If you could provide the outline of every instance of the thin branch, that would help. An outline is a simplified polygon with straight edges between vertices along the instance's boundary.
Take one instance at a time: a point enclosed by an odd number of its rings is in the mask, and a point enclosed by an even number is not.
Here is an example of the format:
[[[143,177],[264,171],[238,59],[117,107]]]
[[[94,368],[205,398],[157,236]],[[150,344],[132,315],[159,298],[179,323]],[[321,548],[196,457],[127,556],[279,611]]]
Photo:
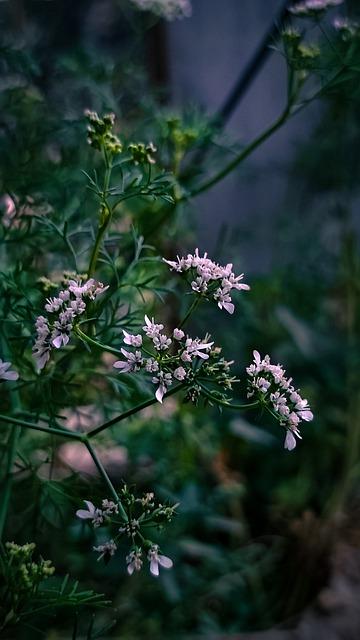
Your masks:
[[[288,11],[289,0],[283,1],[277,14],[259,44],[256,50],[244,70],[242,70],[238,78],[223,104],[215,114],[213,119],[217,126],[224,126],[234,111],[243,96],[262,68],[272,51],[269,46],[279,31],[287,15]]]
[[[43,432],[52,435],[56,435],[67,438],[72,439],[81,440],[83,439],[83,435],[79,433],[73,432],[63,429],[47,427],[39,425],[9,416],[7,416],[0,414],[0,422],[4,422],[8,424],[11,424]]]
[[[230,173],[245,159],[274,133],[283,125],[288,118],[290,114],[291,105],[288,104],[282,114],[264,131],[248,145],[228,164],[214,176],[199,186],[195,188],[187,195],[182,197],[182,199],[195,196],[207,190],[223,179]]]
[[[245,410],[259,406],[259,402],[257,401],[251,403],[243,404],[233,404],[222,400],[218,398],[208,391],[206,387],[200,383],[199,384],[204,395],[218,405],[223,406],[229,409],[238,410]]]
[[[88,437],[91,438],[112,426],[135,414],[152,405],[158,402],[156,398],[153,397],[139,404],[132,408],[127,410],[96,428],[92,430],[88,433]],[[180,384],[171,388],[164,396],[165,399],[176,393],[184,387],[184,385]]]
[[[75,332],[79,337],[90,345],[96,347],[96,348],[113,354],[119,357],[123,357],[121,351],[114,348],[108,345],[105,345],[90,337],[86,334],[78,326],[75,328]]]
[[[98,470],[104,481],[107,485],[116,503],[119,507],[120,512],[125,521],[129,520],[119,497],[105,469],[91,444],[88,440],[84,440],[84,443],[88,450]]]

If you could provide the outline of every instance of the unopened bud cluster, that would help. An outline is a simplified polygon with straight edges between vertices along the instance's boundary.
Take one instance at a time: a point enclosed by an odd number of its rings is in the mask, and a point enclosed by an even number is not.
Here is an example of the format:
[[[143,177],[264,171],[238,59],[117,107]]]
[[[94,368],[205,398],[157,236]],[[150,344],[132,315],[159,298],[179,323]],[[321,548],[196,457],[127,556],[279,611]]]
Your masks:
[[[128,150],[135,165],[151,164],[155,164],[156,161],[153,155],[157,150],[153,143],[151,142],[147,144],[140,142],[138,143],[130,143],[128,146]]]
[[[104,499],[100,508],[96,507],[92,502],[85,499],[86,509],[79,509],[76,513],[78,518],[89,521],[95,529],[106,527],[111,537],[92,548],[99,554],[98,560],[103,559],[106,563],[114,556],[118,549],[119,542],[122,538],[129,539],[131,545],[126,556],[127,571],[130,575],[135,571],[139,571],[143,564],[143,558],[147,557],[150,564],[150,572],[155,576],[159,576],[159,565],[169,569],[173,564],[171,560],[160,553],[158,545],[146,538],[147,527],[155,527],[160,529],[172,520],[177,506],[164,505],[156,502],[153,492],[146,493],[140,498],[136,497],[125,484],[119,495],[126,514],[126,520],[119,515],[119,506],[115,502]]]
[[[114,133],[113,130],[115,122],[115,116],[112,112],[101,117],[95,112],[86,110],[85,115],[89,123],[87,128],[88,134],[87,138],[90,146],[99,151],[104,150],[107,155],[111,157],[121,153],[124,149],[124,145]],[[135,165],[155,164],[156,161],[154,155],[157,150],[155,146],[152,142],[147,143],[139,142],[132,142],[126,147],[129,154],[127,159]]]
[[[113,129],[115,121],[115,116],[113,113],[107,114],[101,117],[95,112],[86,110],[85,115],[89,123],[88,128],[88,143],[95,149],[99,150],[104,149],[109,155],[115,155],[121,152],[123,148],[123,146],[119,138],[113,133]]]
[[[314,44],[302,42],[302,36],[298,30],[292,27],[286,27],[281,34],[286,56],[291,67],[297,71],[307,72],[315,67],[320,55],[320,50],[318,46]],[[304,73],[303,81],[307,76],[307,73]]]
[[[11,577],[11,581],[17,586],[17,590],[19,595],[24,592],[34,591],[43,580],[52,576],[55,570],[50,560],[45,560],[42,558],[36,561],[33,560],[33,556],[36,546],[34,543],[28,543],[24,545],[19,545],[12,542],[6,542],[5,548],[9,566],[9,573]]]

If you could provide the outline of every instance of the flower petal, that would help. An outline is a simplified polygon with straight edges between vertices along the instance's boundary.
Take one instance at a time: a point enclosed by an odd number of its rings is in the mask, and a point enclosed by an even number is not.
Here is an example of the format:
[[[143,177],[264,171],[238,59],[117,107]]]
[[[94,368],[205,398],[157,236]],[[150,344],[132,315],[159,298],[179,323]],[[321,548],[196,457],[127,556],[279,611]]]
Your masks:
[[[16,380],[19,378],[19,374],[15,371],[6,371],[8,372],[4,372],[0,377],[5,380]]]
[[[159,564],[158,560],[152,559],[150,563],[150,572],[156,577],[160,576],[159,575]]]
[[[93,517],[93,516],[89,511],[82,509],[76,511],[76,516],[81,519],[89,519]]]
[[[158,402],[162,403],[164,394],[166,390],[165,386],[164,385],[160,385],[156,391],[155,394],[155,396],[158,401]]]
[[[296,446],[296,440],[294,436],[291,431],[288,430],[286,436],[284,446],[284,448],[290,451],[292,451]]]
[[[173,561],[168,557],[163,555],[159,555],[158,558],[159,564],[163,567],[168,569],[172,568],[173,564]]]

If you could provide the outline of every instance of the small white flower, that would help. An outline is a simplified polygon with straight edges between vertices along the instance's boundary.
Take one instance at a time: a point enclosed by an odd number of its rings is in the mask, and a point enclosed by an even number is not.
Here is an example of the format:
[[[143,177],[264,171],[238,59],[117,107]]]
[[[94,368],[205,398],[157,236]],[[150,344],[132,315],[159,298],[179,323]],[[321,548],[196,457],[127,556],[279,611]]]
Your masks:
[[[104,515],[109,516],[114,514],[118,514],[118,504],[112,501],[107,500],[109,499],[104,499],[102,502],[102,508]]]
[[[209,351],[214,343],[212,342],[207,343],[205,342],[202,343],[199,338],[192,339],[187,337],[185,344],[185,350],[181,357],[184,362],[191,362],[192,357],[198,357],[205,360],[209,358],[209,355],[207,353],[203,353],[204,350]]]
[[[173,337],[174,339],[179,341],[183,339],[185,335],[184,331],[180,330],[182,329],[175,328],[173,332]]]
[[[156,373],[159,369],[159,365],[157,361],[152,358],[148,358],[145,362],[145,371],[149,373]]]
[[[288,429],[287,429],[284,446],[284,448],[290,451],[292,451],[296,446],[296,440],[295,435],[300,439],[302,438],[301,437],[300,433],[296,427]]]
[[[66,333],[58,332],[58,330],[55,334],[55,336],[52,340],[52,344],[55,348],[59,349],[62,346],[66,346],[68,343],[70,339],[69,335]]]
[[[94,545],[93,550],[99,553],[100,553],[98,560],[99,562],[103,557],[108,558],[114,555],[117,549],[117,546],[113,539],[108,541],[96,547]]]
[[[2,223],[6,228],[10,228],[14,222],[14,218],[16,218],[16,206],[14,200],[7,194],[6,194],[0,198],[0,208],[2,216]]]
[[[76,511],[76,516],[81,519],[90,519],[94,527],[98,527],[102,524],[103,520],[103,514],[101,510],[95,507],[93,503],[87,500],[83,500],[87,507],[87,509],[80,509]]]
[[[158,402],[162,403],[163,397],[167,391],[167,387],[172,384],[172,377],[171,373],[164,373],[161,369],[158,373],[157,377],[153,377],[152,382],[155,384],[159,384],[158,388],[156,391],[155,396]]]
[[[45,310],[49,313],[53,313],[58,312],[63,305],[64,304],[64,300],[63,299],[59,297],[60,298],[53,297],[55,298],[49,298],[47,299],[47,303],[45,305]]]
[[[87,297],[93,300],[99,295],[106,291],[110,287],[106,286],[106,287],[100,282],[98,282],[92,278],[83,283],[79,280],[80,281],[70,280],[68,283],[68,290],[72,293],[77,297]]]
[[[150,563],[150,571],[153,576],[158,577],[159,575],[159,566],[168,569],[172,568],[173,564],[172,560],[168,557],[161,554],[159,554],[159,549],[158,545],[152,545],[152,546],[148,553],[148,559]]]
[[[11,364],[11,362],[3,362],[0,358],[0,380],[16,381],[19,377],[19,375],[16,371],[10,370]]]
[[[145,316],[145,325],[143,326],[143,330],[144,332],[149,338],[154,339],[154,338],[159,336],[159,335],[162,329],[163,331],[164,325],[162,324],[156,324],[154,321],[154,317],[150,320],[146,314]]]
[[[225,291],[220,288],[214,293],[214,298],[217,302],[219,308],[222,309],[224,308],[226,311],[232,315],[234,313],[235,307],[233,303],[231,301],[231,297],[228,292]]]
[[[257,378],[256,385],[261,393],[266,393],[271,385],[271,383],[266,379],[262,377],[258,377],[260,378]]]
[[[143,562],[141,558],[142,554],[141,550],[134,550],[130,552],[126,558],[127,566],[127,571],[129,575],[132,575],[134,571],[140,571],[142,566]]]
[[[296,440],[293,434],[290,430],[287,430],[285,439],[284,448],[290,451],[292,451],[296,446]]]
[[[198,293],[205,293],[208,289],[208,285],[206,280],[202,277],[198,277],[193,281],[191,282],[191,286],[192,290]]]
[[[143,362],[142,355],[140,351],[136,351],[134,353],[129,352],[122,348],[121,352],[127,359],[127,361],[118,361],[114,362],[113,367],[121,370],[121,373],[134,372],[139,370]]]
[[[177,380],[182,381],[185,379],[187,374],[185,369],[184,368],[180,366],[181,367],[176,368],[173,373],[174,376]]]
[[[137,347],[141,347],[142,345],[142,337],[140,334],[134,335],[131,334],[124,330],[123,329],[124,339],[124,343],[130,346]]]
[[[153,337],[153,342],[155,349],[159,351],[166,350],[169,348],[172,342],[170,338],[169,338],[164,334],[158,334],[160,335]]]

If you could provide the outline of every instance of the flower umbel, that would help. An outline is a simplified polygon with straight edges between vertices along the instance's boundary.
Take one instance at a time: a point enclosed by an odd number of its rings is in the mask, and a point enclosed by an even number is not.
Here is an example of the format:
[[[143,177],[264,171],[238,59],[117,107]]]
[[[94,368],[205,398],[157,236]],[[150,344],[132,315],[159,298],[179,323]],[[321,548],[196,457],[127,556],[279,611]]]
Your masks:
[[[145,324],[142,329],[145,337],[140,334],[133,335],[124,330],[124,343],[135,348],[135,351],[128,351],[121,347],[121,352],[125,359],[117,361],[112,365],[123,373],[133,373],[142,370],[146,373],[153,374],[151,381],[157,386],[155,394],[156,398],[161,404],[164,396],[175,380],[183,382],[191,385],[194,377],[194,372],[198,364],[208,360],[213,344],[207,337],[203,340],[197,338],[193,339],[186,335],[181,329],[175,328],[172,333],[172,338],[163,332],[164,325],[156,322],[145,314]],[[148,349],[144,350],[143,342],[145,338],[150,342],[153,352]]]
[[[231,298],[230,293],[233,289],[238,290],[248,290],[251,288],[246,284],[241,282],[243,278],[244,274],[236,276],[233,271],[233,267],[232,263],[222,266],[214,262],[208,258],[206,253],[201,257],[197,248],[194,255],[189,254],[185,257],[177,257],[176,262],[162,258],[164,262],[169,265],[170,269],[180,273],[186,274],[193,292],[208,300],[215,300],[220,309],[225,309],[228,313],[233,314],[235,308]]]
[[[77,318],[85,312],[88,302],[94,300],[102,293],[108,289],[102,283],[98,282],[92,278],[84,281],[79,277],[76,279],[70,279],[66,281],[66,288],[60,291],[57,297],[48,298],[45,305],[45,309],[47,316],[40,315],[36,320],[35,325],[37,334],[33,349],[33,355],[36,361],[38,369],[41,370],[50,358],[50,353],[53,348],[59,349],[69,343],[72,330]]]
[[[268,354],[262,359],[258,351],[253,352],[254,359],[253,363],[246,369],[249,377],[248,386],[248,398],[257,395],[261,402],[264,404],[286,429],[285,448],[292,451],[296,446],[296,437],[301,439],[299,425],[302,420],[307,422],[313,420],[313,415],[308,404],[307,400],[302,398],[299,392],[292,384],[292,379],[285,376],[285,371],[280,364],[275,365],[271,363]]]
[[[95,529],[105,526],[107,531],[111,531],[112,537],[93,547],[93,550],[99,553],[98,560],[103,560],[107,564],[118,550],[118,541],[122,538],[130,539],[131,548],[126,556],[127,570],[129,575],[141,570],[143,563],[143,554],[147,556],[150,563],[150,572],[155,576],[159,576],[159,566],[166,568],[171,568],[173,563],[170,559],[159,553],[159,546],[144,536],[148,534],[148,526],[160,529],[172,520],[178,505],[166,505],[156,502],[153,492],[148,492],[138,499],[125,484],[120,492],[119,497],[124,508],[123,515],[119,514],[118,504],[106,499],[102,500],[102,509],[97,508],[90,500],[85,500],[86,509],[79,509],[76,513],[78,518],[89,521]]]

